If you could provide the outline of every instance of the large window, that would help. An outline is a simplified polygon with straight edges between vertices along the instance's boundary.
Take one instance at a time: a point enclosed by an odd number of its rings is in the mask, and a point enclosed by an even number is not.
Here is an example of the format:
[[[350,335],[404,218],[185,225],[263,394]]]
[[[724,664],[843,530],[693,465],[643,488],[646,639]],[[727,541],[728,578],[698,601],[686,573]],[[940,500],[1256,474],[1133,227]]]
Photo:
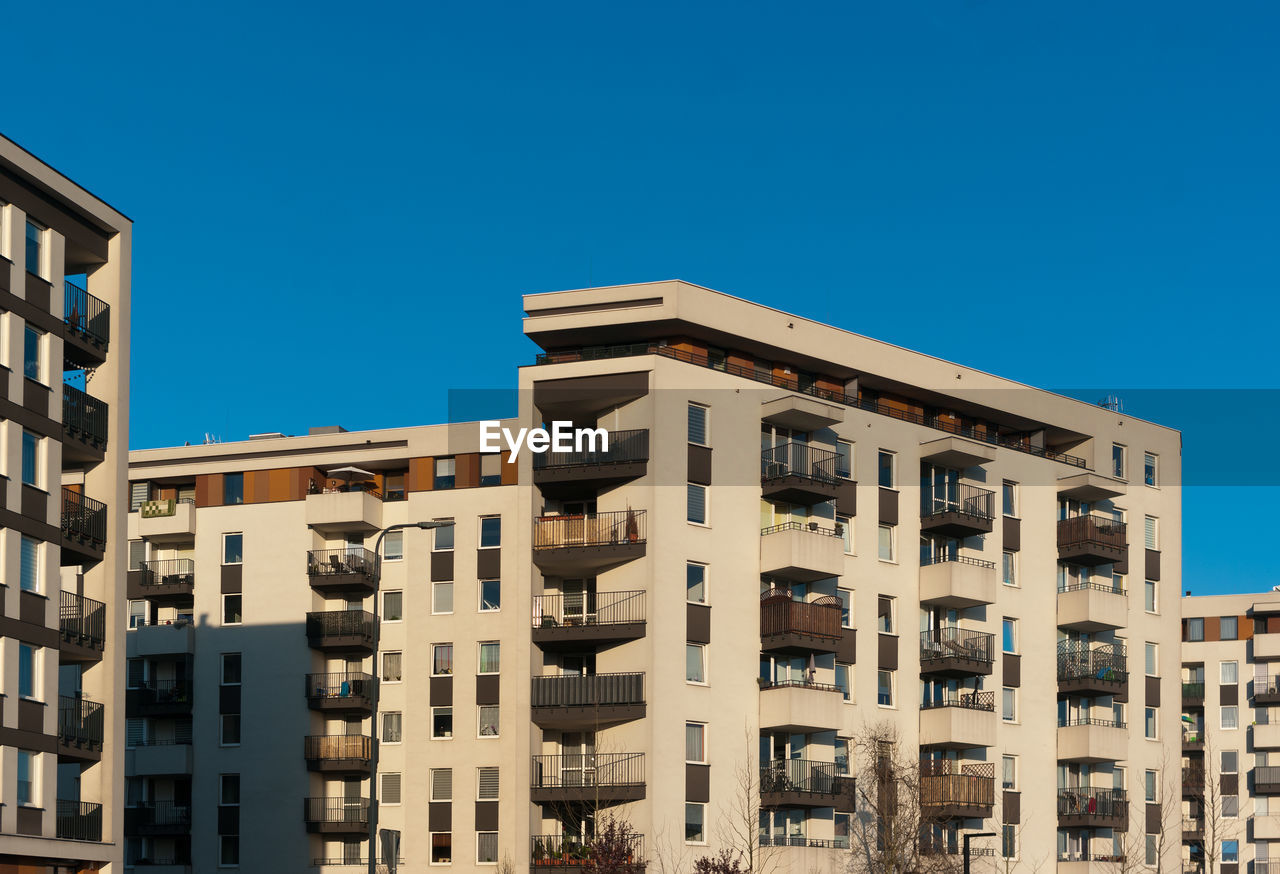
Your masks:
[[[23,535],[20,542],[20,588],[25,591],[37,592],[41,590],[42,575],[41,570],[41,542],[33,538]]]
[[[455,539],[454,535],[456,526],[452,525],[448,525],[434,529],[433,551],[450,551],[454,549],[454,545]],[[450,519],[442,519],[434,521],[453,521]]]
[[[500,737],[500,714],[498,705],[483,705],[478,708],[478,736],[484,738]]]
[[[44,333],[27,324],[24,334],[24,376],[38,382],[42,382],[43,372]]]
[[[496,865],[498,860],[498,832],[477,832],[477,853],[476,860],[478,864],[491,864]]]
[[[382,712],[382,722],[381,743],[386,744],[396,744],[401,743],[403,738],[402,727],[402,713],[396,711]]]
[[[24,429],[22,435],[21,475],[23,484],[39,488],[41,484],[40,453],[41,439],[38,435]]]
[[[709,446],[709,431],[708,427],[709,411],[705,405],[690,403],[688,407],[688,443],[696,445]]]
[[[244,473],[228,473],[223,476],[223,505],[236,505],[244,503]]]
[[[1200,642],[1204,640],[1204,618],[1187,618],[1187,640],[1190,642]]]
[[[883,450],[878,451],[878,482],[879,486],[887,488],[893,488],[895,481],[895,457],[894,453]]]
[[[495,641],[479,643],[479,661],[478,674],[496,674],[500,672],[500,643]]]
[[[453,674],[453,643],[443,643],[441,644],[433,644],[432,649],[433,656],[432,675],[437,676],[447,676]]]
[[[403,591],[395,590],[392,590],[383,592],[383,610],[382,621],[387,622],[398,622],[403,620]]]
[[[706,647],[701,644],[688,643],[686,647],[686,680],[691,683],[702,684],[706,683],[706,668],[705,661]]]
[[[477,801],[497,801],[500,797],[500,770],[496,765],[477,768]]]
[[[403,559],[404,553],[404,530],[387,532],[383,542],[383,559],[387,561],[399,561]]]
[[[1220,706],[1220,728],[1224,730],[1233,730],[1238,729],[1239,725],[1238,705]]]
[[[705,823],[705,814],[706,804],[687,802],[685,806],[685,843],[701,844],[706,842]]]
[[[433,739],[451,739],[453,732],[453,716],[452,707],[431,707],[431,714],[432,723],[431,727]]]
[[[449,614],[453,612],[453,593],[454,585],[452,581],[433,582],[432,605],[432,614]]]
[[[396,683],[401,682],[403,678],[402,665],[402,652],[396,651],[382,653],[382,671],[381,678],[384,683]]]
[[[1238,662],[1233,660],[1231,661],[1222,661],[1220,664],[1220,681],[1222,685],[1233,685],[1239,683]]]
[[[1238,616],[1225,616],[1220,618],[1220,639],[1225,641],[1238,639]]]
[[[230,565],[241,564],[243,561],[243,533],[228,533],[223,535],[223,565]]]
[[[480,548],[496,548],[501,546],[501,516],[489,516],[480,518]]]
[[[231,593],[222,595],[223,602],[222,625],[237,625],[243,623],[243,596],[238,593]]]
[[[493,612],[501,609],[501,582],[497,580],[482,580],[479,584],[480,596],[479,611],[484,612]]]
[[[693,562],[686,562],[686,583],[687,601],[691,603],[705,604],[707,600],[706,581],[707,566],[702,564]]]

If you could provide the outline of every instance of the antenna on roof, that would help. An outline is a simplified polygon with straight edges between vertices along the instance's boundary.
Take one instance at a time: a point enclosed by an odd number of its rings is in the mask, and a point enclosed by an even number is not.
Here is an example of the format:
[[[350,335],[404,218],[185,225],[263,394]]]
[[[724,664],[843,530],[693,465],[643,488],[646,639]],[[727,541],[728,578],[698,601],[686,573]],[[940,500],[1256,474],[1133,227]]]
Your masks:
[[[203,445],[209,445],[220,444],[221,440],[217,435],[206,432],[204,435]]]
[[[1108,394],[1105,398],[1097,402],[1097,405],[1113,412],[1120,413],[1124,413],[1124,404],[1122,399],[1116,395],[1112,394]]]

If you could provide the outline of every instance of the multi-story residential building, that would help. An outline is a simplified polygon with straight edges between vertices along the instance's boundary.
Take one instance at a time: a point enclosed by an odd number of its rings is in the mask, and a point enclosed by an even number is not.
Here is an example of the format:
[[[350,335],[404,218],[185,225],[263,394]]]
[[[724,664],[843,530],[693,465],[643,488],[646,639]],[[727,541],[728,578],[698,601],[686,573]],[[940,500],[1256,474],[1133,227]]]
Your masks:
[[[127,469],[123,457],[128,437],[128,396],[131,221],[7,139],[0,137],[0,480],[0,673],[0,871],[120,871],[123,821],[112,803],[124,787],[123,739],[124,545]]]
[[[1257,874],[1266,874],[1273,858],[1280,867],[1280,802],[1275,813],[1270,812],[1270,799],[1280,793],[1280,592],[1186,597],[1182,603],[1182,690],[1183,726],[1181,811],[1184,870],[1228,874],[1251,869]]]
[[[930,850],[954,854],[966,832],[997,832],[977,849],[1023,869],[1101,870],[1123,853],[1176,865],[1181,847],[1162,838],[1144,798],[1146,774],[1179,756],[1180,439],[1176,431],[678,281],[526,296],[524,332],[545,351],[520,372],[516,430],[558,420],[609,432],[610,444],[542,453],[486,452],[477,423],[352,433],[329,428],[302,437],[262,436],[248,442],[136,452],[131,455],[130,606],[131,757],[164,759],[131,774],[128,802],[140,820],[174,809],[171,831],[132,837],[130,860],[165,858],[198,871],[236,862],[343,869],[367,859],[368,798],[378,791],[381,826],[402,830],[405,867],[575,869],[606,818],[622,818],[636,831],[630,856],[686,871],[697,857],[748,841],[778,871],[841,871],[856,835],[857,773],[871,737],[890,731],[898,748],[920,759]],[[377,534],[388,525],[444,520],[453,528],[397,531],[375,555]],[[381,749],[376,781],[365,750]]]

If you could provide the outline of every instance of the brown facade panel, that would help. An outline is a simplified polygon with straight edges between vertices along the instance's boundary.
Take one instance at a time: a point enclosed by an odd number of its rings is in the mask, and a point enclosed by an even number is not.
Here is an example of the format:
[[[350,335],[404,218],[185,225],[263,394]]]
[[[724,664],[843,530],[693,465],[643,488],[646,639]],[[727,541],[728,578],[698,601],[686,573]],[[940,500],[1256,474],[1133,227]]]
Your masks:
[[[1003,519],[1003,550],[1020,551],[1020,519],[1012,517],[1006,516]]]
[[[23,400],[23,407],[34,414],[46,418],[50,418],[50,390],[45,386],[28,378],[24,377]]]
[[[478,453],[466,453],[455,456],[455,488],[475,488],[479,486],[480,474],[480,459]]]
[[[222,594],[234,594],[241,593],[243,589],[243,565],[223,565],[221,569],[220,590]]]
[[[406,492],[428,491],[432,490],[434,478],[434,457],[410,458],[408,472],[406,478]]]
[[[437,831],[446,832],[452,830],[451,802],[430,802],[428,812],[428,827],[430,831]]]
[[[1220,795],[1238,795],[1239,779],[1239,774],[1222,774],[1220,777]]]
[[[497,548],[477,549],[477,579],[486,580],[501,579],[501,550]]]
[[[51,311],[52,285],[41,277],[35,275],[28,271],[26,275],[25,288],[25,298],[29,304],[38,309],[46,312]]]
[[[693,764],[686,764],[686,801],[706,803],[710,801],[709,784],[709,765]]]
[[[686,619],[687,633],[686,638],[688,642],[706,644],[710,643],[711,623],[711,610],[710,606],[688,603],[686,607]]]
[[[1220,617],[1205,617],[1204,626],[1204,640],[1207,642],[1220,641]]]
[[[1011,687],[1020,687],[1020,656],[1016,654],[1004,653],[1002,668],[1003,685]]]
[[[898,670],[898,658],[899,638],[895,635],[880,633],[878,637],[878,669],[883,670]]]
[[[708,447],[689,444],[687,456],[688,464],[688,481],[696,484],[711,485],[712,465],[712,450]]]
[[[46,707],[45,703],[19,697],[17,711],[17,730],[26,732],[39,733],[44,732],[44,723]]]
[[[879,523],[893,525],[899,524],[899,493],[895,490],[881,487],[878,489],[879,495]]]
[[[1002,820],[1004,824],[1016,825],[1020,824],[1020,793],[1015,791],[1004,791],[1002,805]]]
[[[836,661],[849,664],[856,664],[856,645],[857,633],[856,629],[844,628],[841,632],[841,637],[836,654]]]
[[[1157,677],[1147,676],[1145,679],[1145,706],[1155,707],[1159,707],[1161,702],[1160,686],[1161,678]]]
[[[1239,702],[1239,688],[1238,684],[1227,684],[1225,685],[1220,685],[1220,706],[1236,706]]]
[[[16,830],[18,834],[29,835],[42,835],[44,810],[38,808],[18,807],[16,811]],[[22,874],[39,870],[33,867],[15,869]]]
[[[475,831],[498,831],[499,827],[498,801],[476,801],[475,806]]]
[[[1163,831],[1162,824],[1162,805],[1147,803],[1145,806],[1145,834],[1159,834]]]
[[[841,515],[855,516],[857,509],[857,483],[851,480],[841,481],[837,488],[835,500],[836,504],[836,512]]]
[[[496,674],[476,675],[476,687],[475,692],[477,705],[496,705],[500,703],[500,676]]]
[[[38,593],[22,590],[19,594],[19,618],[22,622],[44,627],[48,624],[49,608],[49,598]]]
[[[1145,574],[1147,580],[1160,581],[1160,552],[1155,550],[1145,549]]]
[[[41,624],[32,623],[12,618],[0,617],[0,638],[8,638],[21,641],[37,647],[50,647],[55,648],[59,646],[60,634],[58,629]]]
[[[21,515],[44,522],[48,519],[48,504],[50,496],[47,492],[23,482],[21,493]]]
[[[518,463],[512,460],[514,458],[509,451],[503,454],[503,459],[501,465],[501,485],[514,485],[518,484]]]
[[[452,688],[454,679],[450,676],[434,676],[429,678],[429,704],[433,706],[451,706],[453,702]]]
[[[431,565],[430,574],[432,582],[450,581],[454,579],[454,554],[452,550],[445,551],[435,551],[431,553]]]
[[[196,476],[195,501],[197,508],[222,505],[223,487],[223,476],[219,474],[208,474]]]

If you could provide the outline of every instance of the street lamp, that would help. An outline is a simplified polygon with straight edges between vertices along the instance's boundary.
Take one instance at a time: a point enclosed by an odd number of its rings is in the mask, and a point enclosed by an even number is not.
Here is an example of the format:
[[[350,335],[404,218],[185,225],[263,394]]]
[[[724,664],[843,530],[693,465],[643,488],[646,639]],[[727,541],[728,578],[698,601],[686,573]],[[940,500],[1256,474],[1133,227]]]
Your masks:
[[[374,552],[378,570],[375,579],[373,597],[374,626],[378,642],[374,648],[373,682],[371,700],[371,747],[370,752],[371,782],[368,818],[369,825],[368,836],[368,874],[376,874],[378,815],[378,789],[379,737],[378,714],[381,678],[377,658],[380,641],[379,612],[379,602],[381,575],[381,550],[386,535],[394,531],[415,528],[427,530],[454,526],[454,521],[421,521],[414,523],[401,523],[388,526],[381,531],[375,543]]]
[[[970,841],[972,838],[995,837],[996,833],[967,833],[963,835],[963,870],[964,874],[970,874]]]

